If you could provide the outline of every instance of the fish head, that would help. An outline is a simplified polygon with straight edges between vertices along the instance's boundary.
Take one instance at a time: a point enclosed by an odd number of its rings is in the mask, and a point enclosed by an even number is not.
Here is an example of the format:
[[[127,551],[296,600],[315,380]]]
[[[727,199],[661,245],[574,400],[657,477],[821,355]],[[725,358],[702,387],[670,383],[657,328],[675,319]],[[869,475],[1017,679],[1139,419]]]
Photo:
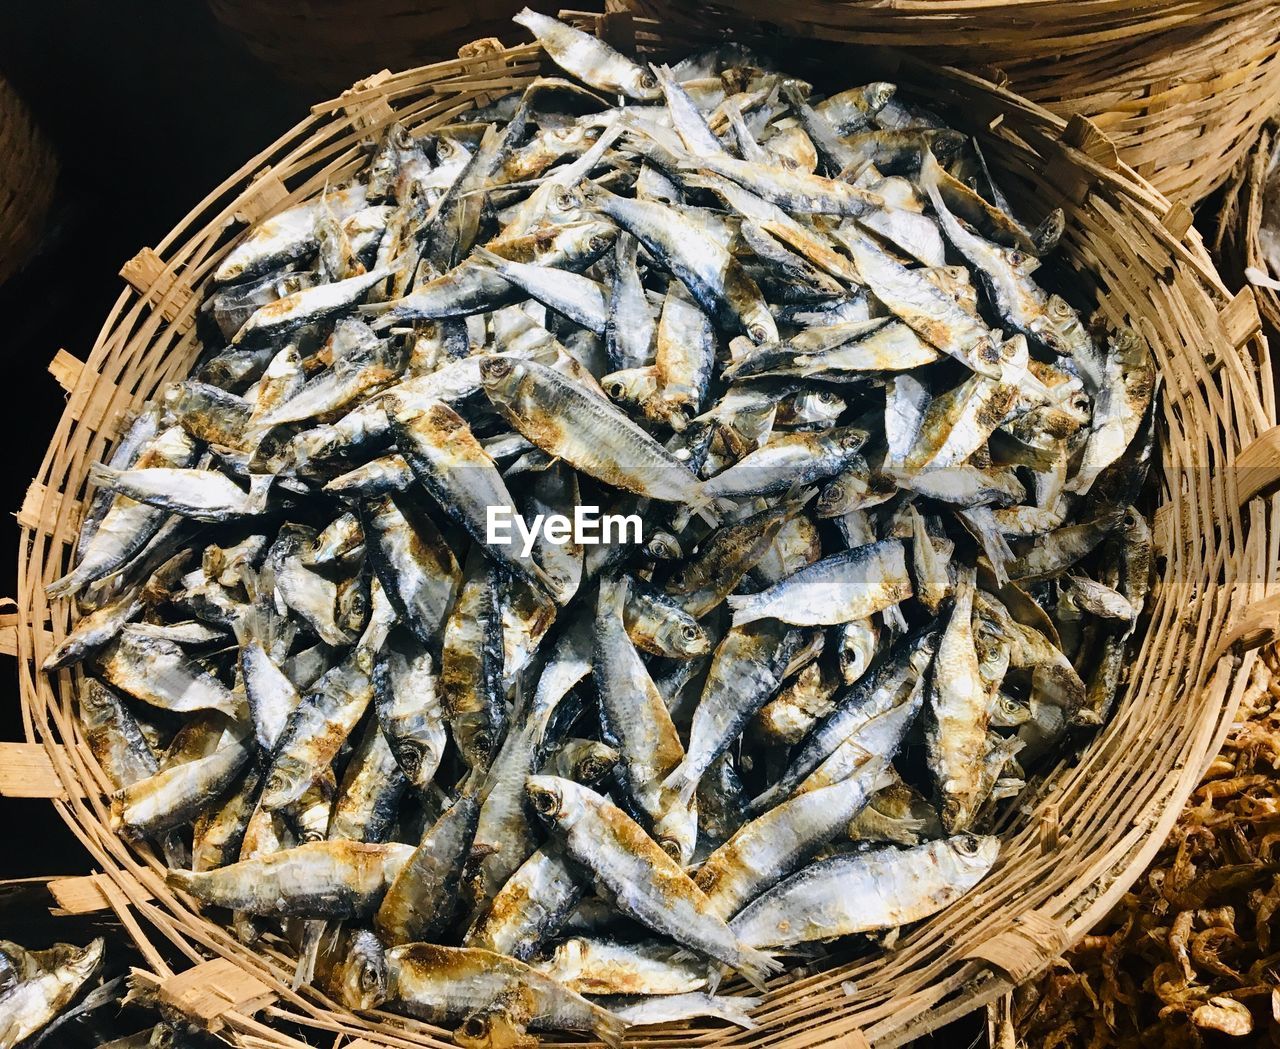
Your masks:
[[[297,800],[305,791],[313,777],[311,771],[301,762],[292,759],[281,754],[274,762],[264,785],[260,802],[267,811],[274,811]]]
[[[108,687],[93,679],[86,679],[85,687],[80,691],[79,700],[82,721],[88,726],[92,727],[97,725],[110,723],[114,709],[114,697]]]
[[[691,658],[707,654],[711,649],[711,641],[705,630],[690,615],[670,616],[658,629],[658,642],[664,651],[678,654],[680,657]]]
[[[865,86],[864,95],[868,108],[873,113],[878,112],[893,98],[896,92],[896,85],[888,82],[874,82]]]
[[[632,405],[637,404],[656,394],[658,387],[656,368],[646,367],[623,369],[604,376],[600,381],[602,387],[610,399],[622,405]]]
[[[384,947],[373,932],[361,929],[352,937],[345,960],[338,968],[336,993],[343,1003],[351,1009],[374,1009],[386,1000],[389,994],[389,979]]]
[[[500,740],[495,737],[489,714],[483,710],[458,716],[454,725],[455,741],[465,760],[471,768],[488,768],[494,757]]]
[[[599,781],[613,769],[620,757],[618,751],[604,743],[594,743],[578,758],[574,771],[574,778],[579,782],[591,784]]]
[[[461,1024],[453,1033],[454,1042],[463,1049],[534,1049],[539,1043],[537,1038],[528,1034],[524,1027],[500,1007],[476,1011],[466,1016]]]
[[[677,561],[683,558],[684,554],[677,538],[668,532],[655,532],[650,537],[646,545],[645,552],[647,556],[657,560],[668,560]]]
[[[526,778],[526,793],[533,808],[542,819],[549,823],[560,823],[569,817],[570,811],[567,801],[565,788],[567,781],[559,777],[542,775],[533,775]]]
[[[482,358],[479,365],[481,382],[487,394],[508,394],[517,387],[524,373],[524,369],[519,361],[508,357],[496,355],[489,355]]]
[[[819,518],[831,518],[838,517],[858,507],[866,494],[866,488],[853,473],[846,473],[833,479],[822,488],[815,505],[815,510]]]
[[[394,750],[394,756],[399,766],[411,783],[423,790],[431,784],[423,782],[423,769],[431,769],[434,776],[434,769],[438,766],[441,756],[438,749],[432,741],[419,739],[402,739],[397,741]]]
[[[979,835],[964,832],[948,840],[948,847],[957,866],[963,869],[984,872],[994,864],[999,852],[1000,839],[993,835]]]
[[[1006,693],[999,693],[995,703],[991,721],[993,726],[1008,728],[1013,728],[1025,723],[1030,719],[1031,713],[1029,705]]]
[[[684,867],[692,863],[697,837],[697,822],[696,811],[693,804],[682,805],[678,797],[673,797],[664,814],[654,822],[653,835],[659,846],[678,864]]]

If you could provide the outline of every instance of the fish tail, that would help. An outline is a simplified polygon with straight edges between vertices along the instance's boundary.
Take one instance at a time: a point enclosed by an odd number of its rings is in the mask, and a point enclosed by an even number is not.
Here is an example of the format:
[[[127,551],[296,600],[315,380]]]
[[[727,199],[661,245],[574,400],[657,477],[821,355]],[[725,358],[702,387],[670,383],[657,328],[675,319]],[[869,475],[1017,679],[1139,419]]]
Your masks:
[[[747,1030],[753,1030],[758,1027],[758,1023],[751,1016],[749,1010],[757,1008],[763,999],[756,996],[747,996],[727,995],[716,997],[715,1002],[716,1011],[715,1015],[719,1018]]]
[[[754,817],[762,813],[772,806],[779,793],[779,784],[774,784],[749,802],[747,808],[750,815]]]
[[[626,602],[629,590],[629,580],[624,576],[617,576],[611,579],[602,580],[600,592],[600,602],[606,612],[621,619],[624,615]]]
[[[1041,255],[1046,254],[1052,251],[1061,237],[1065,226],[1065,220],[1063,210],[1059,208],[1050,212],[1031,234],[1031,241]]]
[[[592,1026],[594,1033],[611,1049],[621,1049],[627,1030],[630,1025],[628,1021],[600,1007]]]
[[[698,784],[698,775],[690,768],[687,756],[662,782],[661,789],[676,792],[682,805],[686,806],[691,802]]]
[[[92,463],[89,468],[89,479],[92,484],[100,488],[110,488],[122,472],[102,463]]]
[[[741,946],[738,955],[738,959],[734,967],[751,985],[762,992],[767,991],[766,981],[768,977],[781,971],[784,965],[774,954],[756,948]]]
[[[753,622],[761,618],[760,614],[749,607],[749,603],[754,595],[730,595],[726,601],[732,613],[732,627],[738,627]]]
[[[169,869],[165,875],[166,884],[170,887],[197,896],[196,887],[199,882],[199,875],[195,872],[182,869]]]
[[[46,595],[50,598],[58,598],[72,595],[89,582],[83,575],[81,571],[82,566],[78,566],[69,573],[45,586]]]

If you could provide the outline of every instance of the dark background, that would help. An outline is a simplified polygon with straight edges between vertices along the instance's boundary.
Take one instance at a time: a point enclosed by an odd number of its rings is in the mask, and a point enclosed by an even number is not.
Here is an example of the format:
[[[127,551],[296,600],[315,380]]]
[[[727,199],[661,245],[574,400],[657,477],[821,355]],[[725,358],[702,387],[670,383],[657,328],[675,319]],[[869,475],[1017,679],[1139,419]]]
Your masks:
[[[60,166],[55,198],[40,247],[23,270],[0,287],[0,375],[8,417],[0,463],[0,510],[6,511],[0,542],[0,595],[15,594],[17,526],[12,516],[38,467],[64,403],[64,394],[46,368],[59,347],[86,359],[111,306],[125,285],[117,272],[139,249],[158,242],[208,191],[306,115],[315,97],[281,82],[217,24],[202,0],[123,0],[26,0],[0,4],[0,72],[22,97],[57,154]],[[0,878],[84,872],[89,858],[45,802],[0,799],[0,821],[6,846],[0,849]],[[0,657],[0,740],[21,740],[22,733],[13,663]]]

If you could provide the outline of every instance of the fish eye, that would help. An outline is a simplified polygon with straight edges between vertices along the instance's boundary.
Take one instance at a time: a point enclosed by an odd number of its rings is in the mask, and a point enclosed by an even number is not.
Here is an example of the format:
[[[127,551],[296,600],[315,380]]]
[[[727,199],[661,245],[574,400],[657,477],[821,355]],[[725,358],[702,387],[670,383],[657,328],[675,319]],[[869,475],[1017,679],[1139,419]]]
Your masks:
[[[840,402],[839,396],[832,391],[824,390],[817,394],[819,402],[827,404],[834,404]]]
[[[480,731],[475,734],[474,739],[475,746],[482,752],[488,752],[491,748],[491,735],[486,731]]]
[[[1057,295],[1050,295],[1049,305],[1052,312],[1057,315],[1064,318],[1070,315],[1071,311],[1071,307],[1064,299]]]
[[[660,847],[673,859],[678,863],[681,862],[681,856],[682,852],[680,844],[675,838],[665,837],[659,840]]]
[[[762,324],[754,324],[748,327],[747,332],[748,336],[756,343],[763,343],[768,339],[769,333]]]
[[[688,642],[695,642],[701,637],[701,630],[694,624],[685,624],[680,628],[681,637]]]
[[[560,801],[556,792],[542,788],[531,791],[531,800],[536,811],[541,815],[548,817],[554,816],[559,809]]]
[[[955,839],[955,847],[962,855],[971,856],[977,855],[980,850],[981,843],[977,836],[970,834],[964,834]]]
[[[660,559],[677,559],[682,555],[677,542],[670,536],[662,534],[653,537],[648,544],[648,553],[653,557]]]
[[[375,991],[378,987],[380,982],[379,973],[376,966],[370,962],[366,962],[361,965],[358,978],[359,985],[362,991],[369,992]]]
[[[395,753],[396,758],[404,772],[412,778],[416,778],[420,771],[424,758],[422,748],[412,743],[401,743]]]
[[[607,384],[606,391],[610,397],[616,400],[621,400],[625,398],[627,393],[627,389],[625,383],[621,381],[614,381]]]
[[[603,234],[596,234],[591,237],[589,241],[589,246],[592,251],[602,251],[606,250],[610,243],[610,238]]]
[[[468,1038],[475,1039],[483,1038],[486,1034],[489,1026],[487,1018],[474,1014],[467,1018],[459,1029],[459,1033]]]
[[[588,781],[594,781],[600,779],[605,773],[606,769],[603,762],[599,759],[594,757],[589,757],[582,762],[579,769],[580,774],[582,778]]]
[[[490,357],[482,361],[480,367],[482,379],[493,380],[499,380],[509,375],[513,369],[512,361],[502,357]]]
[[[646,71],[642,71],[637,79],[640,87],[645,90],[653,90],[659,85],[656,77],[652,72]]]

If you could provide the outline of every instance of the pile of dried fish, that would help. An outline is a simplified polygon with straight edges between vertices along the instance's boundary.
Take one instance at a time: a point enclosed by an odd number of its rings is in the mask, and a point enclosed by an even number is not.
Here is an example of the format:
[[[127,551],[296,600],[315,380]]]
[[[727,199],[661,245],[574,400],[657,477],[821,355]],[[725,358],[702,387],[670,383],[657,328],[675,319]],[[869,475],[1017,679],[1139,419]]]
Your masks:
[[[1273,648],[1258,662],[1237,723],[1149,869],[1111,914],[1042,979],[1018,989],[1012,1016],[1024,1043],[1036,1047],[1189,1047],[1230,1044],[1221,1034],[1245,1040],[1234,1044],[1275,1045],[1280,1037],[1280,957],[1274,939],[1280,907],[1280,865],[1275,850],[1280,837],[1280,657]]]
[[[103,939],[96,939],[82,949],[66,944],[58,944],[46,950],[28,950],[11,941],[0,941],[0,1049],[10,1049],[46,1031],[57,1021],[101,968],[105,946]]]
[[[98,468],[74,567],[48,593],[76,598],[81,618],[47,667],[86,666],[80,713],[87,740],[114,784],[118,830],[163,849],[171,883],[226,919],[244,939],[284,935],[295,943],[301,980],[319,979],[356,1008],[381,1006],[456,1027],[461,1044],[513,1044],[531,1027],[591,1031],[612,1044],[626,1026],[708,1014],[749,1026],[752,999],[715,994],[724,968],[762,988],[785,951],[919,921],[968,892],[996,863],[995,805],[1023,790],[1026,772],[1108,718],[1148,591],[1151,540],[1137,503],[1153,453],[1155,374],[1148,350],[1132,332],[1090,333],[1069,301],[1037,283],[1037,266],[1063,230],[1060,211],[1031,231],[1015,220],[975,144],[880,82],[826,96],[737,47],[647,69],[561,22],[525,11],[519,17],[573,81],[550,76],[423,136],[392,128],[357,180],[263,222],[222,259],[199,319],[205,351],[196,371],[142,411]]]

